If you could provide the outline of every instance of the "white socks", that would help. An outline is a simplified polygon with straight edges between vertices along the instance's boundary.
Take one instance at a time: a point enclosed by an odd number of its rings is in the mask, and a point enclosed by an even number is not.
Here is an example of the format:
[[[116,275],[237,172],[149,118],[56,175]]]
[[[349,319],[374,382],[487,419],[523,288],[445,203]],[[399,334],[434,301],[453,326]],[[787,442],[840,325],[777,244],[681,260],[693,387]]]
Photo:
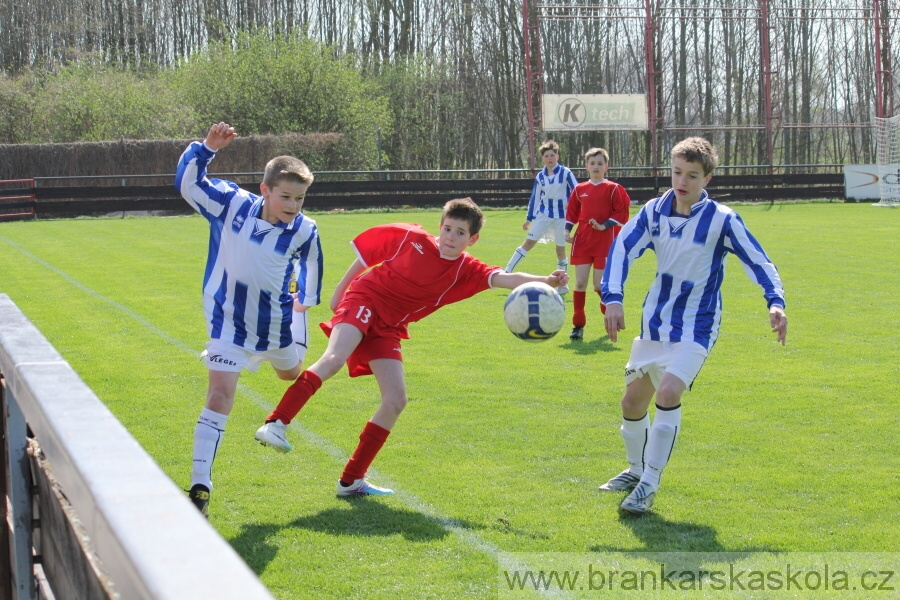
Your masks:
[[[633,420],[623,419],[621,430],[621,435],[624,441],[626,450],[626,458],[629,464],[629,472],[639,477],[643,474],[644,468],[644,455],[646,447],[650,425],[649,412],[644,417],[638,420]]]
[[[520,246],[515,251],[505,269],[505,271],[509,273],[513,272],[517,265],[524,259],[528,252],[529,251]],[[566,271],[569,264],[567,259],[558,259],[557,268]]]
[[[529,250],[526,250],[521,246],[516,249],[511,258],[505,269],[506,273],[512,273],[520,261],[525,258],[525,257]]]
[[[663,409],[658,406],[649,433],[645,456],[645,468],[640,481],[650,484],[654,489],[659,487],[661,474],[671,455],[680,428],[681,418],[681,405],[671,409]]]
[[[191,486],[201,484],[212,490],[211,475],[212,465],[218,448],[220,444],[228,418],[227,415],[220,414],[205,408],[201,412],[194,433],[193,466],[191,474]]]

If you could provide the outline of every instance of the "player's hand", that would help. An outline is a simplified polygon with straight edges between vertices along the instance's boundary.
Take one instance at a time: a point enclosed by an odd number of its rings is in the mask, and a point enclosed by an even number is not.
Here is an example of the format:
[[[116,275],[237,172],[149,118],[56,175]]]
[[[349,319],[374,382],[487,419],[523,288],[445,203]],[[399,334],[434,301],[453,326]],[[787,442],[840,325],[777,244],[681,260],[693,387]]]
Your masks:
[[[554,287],[559,287],[563,286],[567,284],[569,280],[569,276],[565,270],[556,270],[548,276],[546,283]]]
[[[232,140],[238,136],[235,129],[225,122],[220,122],[211,127],[204,142],[207,147],[215,152],[231,143]]]
[[[606,312],[604,316],[604,322],[606,330],[611,342],[617,342],[618,332],[625,329],[624,310],[622,304],[610,304],[606,306]]]
[[[573,243],[575,238],[573,238],[575,237],[570,235],[570,232],[566,232],[564,238],[567,243]]]
[[[528,230],[530,226],[530,222],[527,222],[527,221],[523,224],[522,228],[525,232],[526,231]]]
[[[784,345],[786,344],[787,324],[787,319],[786,315],[781,307],[777,305],[773,305],[769,311],[770,323],[773,333],[777,333],[777,341]]]

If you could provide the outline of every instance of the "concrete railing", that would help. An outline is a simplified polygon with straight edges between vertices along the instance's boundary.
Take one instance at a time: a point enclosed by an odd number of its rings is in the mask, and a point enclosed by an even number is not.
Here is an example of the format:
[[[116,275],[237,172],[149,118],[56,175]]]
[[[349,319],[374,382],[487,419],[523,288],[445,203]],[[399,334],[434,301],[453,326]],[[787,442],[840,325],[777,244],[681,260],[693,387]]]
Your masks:
[[[5,498],[0,499],[11,510],[2,524],[10,552],[0,551],[1,568],[0,597],[10,594],[13,600],[30,600],[40,596],[41,577],[36,576],[35,562],[45,563],[51,554],[45,552],[39,562],[33,559],[37,540],[32,532],[43,524],[32,518],[32,506],[53,504],[53,499],[41,498],[36,503],[33,496],[54,488],[72,516],[73,531],[88,538],[81,546],[96,555],[89,562],[97,566],[103,580],[98,588],[109,597],[126,599],[171,600],[190,598],[270,599],[274,598],[242,559],[215,530],[42,335],[7,296],[0,293],[0,374],[3,378],[2,400],[4,431],[3,460]],[[72,564],[59,566],[39,564],[39,569],[52,591],[54,582],[49,574],[70,568]],[[53,472],[40,476],[53,485],[39,485],[30,478],[36,463]],[[34,456],[36,443],[39,447],[37,463],[29,459],[29,444]],[[59,600],[72,596],[56,594]]]

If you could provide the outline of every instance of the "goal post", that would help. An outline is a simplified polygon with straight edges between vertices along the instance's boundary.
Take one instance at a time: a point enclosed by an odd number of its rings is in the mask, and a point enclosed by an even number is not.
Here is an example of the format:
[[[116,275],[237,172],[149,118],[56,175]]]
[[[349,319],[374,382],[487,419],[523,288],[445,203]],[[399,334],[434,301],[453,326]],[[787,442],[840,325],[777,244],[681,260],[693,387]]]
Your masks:
[[[874,117],[876,148],[877,172],[879,179],[880,201],[873,206],[882,206],[895,207],[900,206],[900,115],[892,117]]]

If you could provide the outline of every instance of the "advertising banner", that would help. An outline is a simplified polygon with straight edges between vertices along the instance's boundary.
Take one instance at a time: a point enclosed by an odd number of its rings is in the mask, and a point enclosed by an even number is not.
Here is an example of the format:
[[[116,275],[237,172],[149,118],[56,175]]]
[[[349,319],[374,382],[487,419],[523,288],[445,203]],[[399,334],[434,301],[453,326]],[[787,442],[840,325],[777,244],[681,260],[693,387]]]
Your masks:
[[[648,130],[648,119],[646,97],[642,94],[618,95],[553,95],[545,94],[542,98],[543,130],[550,131]]]

